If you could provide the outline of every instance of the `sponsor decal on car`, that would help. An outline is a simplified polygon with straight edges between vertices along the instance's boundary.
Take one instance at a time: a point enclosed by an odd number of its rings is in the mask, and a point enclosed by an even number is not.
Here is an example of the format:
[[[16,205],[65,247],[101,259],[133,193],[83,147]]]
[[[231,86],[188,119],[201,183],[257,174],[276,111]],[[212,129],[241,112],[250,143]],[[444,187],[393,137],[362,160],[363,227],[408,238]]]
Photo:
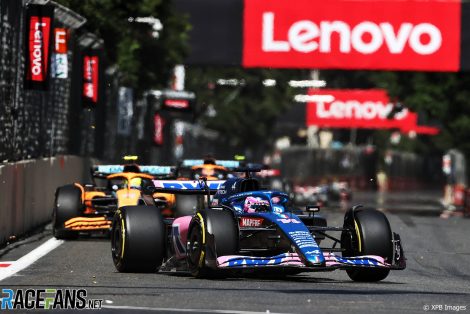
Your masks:
[[[263,218],[242,217],[240,217],[239,220],[239,226],[242,227],[260,227],[262,224],[264,220]]]
[[[302,222],[293,218],[284,218],[282,219],[277,219],[277,221],[279,221],[285,224],[293,223],[298,224]]]
[[[120,165],[100,165],[96,167],[97,171],[98,172],[108,174],[118,173],[123,171],[124,170],[124,166]]]
[[[277,205],[273,205],[273,207],[272,208],[274,213],[281,213],[285,211],[283,210],[285,210],[283,206]]]
[[[288,234],[296,245],[301,249],[312,248],[318,248],[317,244],[314,240],[311,234],[307,231],[300,231],[296,230],[298,231],[292,231],[288,233]]]

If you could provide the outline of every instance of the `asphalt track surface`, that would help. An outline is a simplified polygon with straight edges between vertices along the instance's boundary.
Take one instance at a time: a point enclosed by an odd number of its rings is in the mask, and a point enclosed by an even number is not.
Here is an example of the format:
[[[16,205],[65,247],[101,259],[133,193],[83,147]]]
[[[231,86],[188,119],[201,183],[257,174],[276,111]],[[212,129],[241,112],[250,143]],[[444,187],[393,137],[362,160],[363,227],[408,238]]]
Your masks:
[[[65,242],[28,267],[12,276],[0,281],[0,288],[21,289],[64,288],[86,288],[88,298],[103,300],[104,307],[99,313],[177,313],[238,313],[251,312],[274,313],[394,313],[457,312],[470,313],[470,219],[461,217],[439,218],[438,211],[413,209],[408,210],[403,205],[401,209],[384,209],[394,231],[401,235],[407,259],[407,269],[403,271],[393,271],[384,281],[377,283],[356,283],[350,280],[344,271],[306,273],[287,277],[247,277],[212,280],[195,279],[185,273],[169,272],[149,274],[124,274],[116,272],[111,259],[109,239],[90,237],[74,241]],[[15,261],[51,238],[49,225],[44,231],[10,245],[0,252],[0,261]],[[342,225],[343,211],[336,209],[321,212],[328,218],[329,225]],[[92,313],[97,311],[80,311]]]

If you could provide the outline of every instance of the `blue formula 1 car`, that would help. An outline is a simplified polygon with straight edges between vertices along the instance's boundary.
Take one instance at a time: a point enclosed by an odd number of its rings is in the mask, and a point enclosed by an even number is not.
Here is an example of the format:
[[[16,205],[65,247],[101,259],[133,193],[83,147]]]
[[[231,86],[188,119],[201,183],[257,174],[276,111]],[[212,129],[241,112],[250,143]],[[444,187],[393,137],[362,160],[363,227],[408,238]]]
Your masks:
[[[352,280],[373,282],[385,279],[391,269],[404,269],[406,265],[399,235],[392,232],[386,216],[381,212],[356,206],[346,212],[343,227],[328,227],[325,219],[318,214],[319,207],[307,206],[306,214],[289,208],[289,198],[285,192],[260,190],[259,182],[248,174],[243,178],[232,178],[225,181],[170,181],[154,180],[155,188],[150,192],[189,194],[198,199],[198,210],[194,215],[176,218],[163,217],[156,207],[146,206],[132,206],[120,208],[115,215],[112,228],[112,257],[117,270],[123,272],[154,272],[161,268],[178,265],[178,269],[187,268],[195,277],[209,277],[222,274],[235,274],[246,271],[256,272],[264,270],[277,271],[287,274],[294,274],[302,272],[344,269]],[[323,242],[330,242],[328,247],[319,246]]]

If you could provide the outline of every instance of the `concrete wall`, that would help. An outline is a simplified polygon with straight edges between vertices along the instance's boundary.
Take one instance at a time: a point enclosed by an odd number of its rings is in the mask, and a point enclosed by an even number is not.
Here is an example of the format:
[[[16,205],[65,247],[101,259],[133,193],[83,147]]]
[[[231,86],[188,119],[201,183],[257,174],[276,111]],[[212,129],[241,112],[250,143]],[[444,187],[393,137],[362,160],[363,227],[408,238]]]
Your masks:
[[[48,158],[10,163],[0,165],[0,246],[6,243],[11,236],[17,236],[32,230],[34,228],[51,220],[52,211],[56,188],[62,185],[75,182],[89,181],[89,168],[92,160],[74,156],[58,156],[53,158]]]

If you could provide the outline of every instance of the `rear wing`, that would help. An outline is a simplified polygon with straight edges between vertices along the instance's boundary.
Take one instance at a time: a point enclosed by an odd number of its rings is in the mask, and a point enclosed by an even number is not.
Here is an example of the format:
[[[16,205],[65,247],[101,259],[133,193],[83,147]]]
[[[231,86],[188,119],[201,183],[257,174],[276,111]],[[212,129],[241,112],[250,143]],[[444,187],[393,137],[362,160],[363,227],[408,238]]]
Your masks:
[[[215,194],[225,181],[223,180],[212,181],[194,180],[183,181],[179,180],[153,180],[154,186],[149,188],[153,193],[155,192],[175,194],[191,194],[198,195],[210,193],[211,194]]]
[[[215,163],[216,165],[224,167],[228,169],[231,169],[235,168],[240,167],[241,164],[240,161],[234,160],[216,160]],[[203,159],[186,159],[181,162],[180,166],[183,167],[191,167],[201,165],[205,164]]]
[[[139,166],[140,172],[152,175],[158,177],[162,177],[166,178],[173,177],[175,172],[173,167],[169,166],[146,165],[144,166]],[[120,173],[124,171],[124,165],[100,165],[96,166],[93,166],[91,170],[93,177],[98,178],[105,178],[111,174]]]

